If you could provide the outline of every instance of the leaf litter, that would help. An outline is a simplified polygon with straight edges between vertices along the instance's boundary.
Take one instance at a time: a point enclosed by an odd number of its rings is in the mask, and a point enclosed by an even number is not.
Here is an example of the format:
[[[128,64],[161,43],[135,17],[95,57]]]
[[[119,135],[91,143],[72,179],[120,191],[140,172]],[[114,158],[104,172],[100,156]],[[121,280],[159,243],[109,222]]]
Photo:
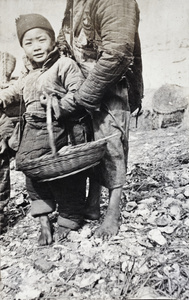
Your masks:
[[[42,299],[49,300],[53,299],[64,300],[74,299],[81,300],[89,299],[93,300],[170,299],[189,300],[189,172],[187,156],[188,152],[188,131],[177,127],[147,131],[130,131],[130,147],[128,171],[123,191],[121,206],[121,214],[122,224],[118,235],[106,242],[94,237],[93,232],[100,223],[96,221],[86,222],[82,229],[70,232],[67,238],[61,241],[55,241],[51,246],[39,247],[37,243],[39,232],[39,221],[30,216],[30,202],[24,184],[24,175],[14,170],[14,161],[11,162],[11,179],[12,189],[11,200],[6,211],[8,229],[1,237],[1,292],[4,300],[32,300]],[[101,222],[106,211],[108,200],[107,190],[103,189],[102,193],[101,214],[102,212]],[[56,220],[56,215],[51,217]]]

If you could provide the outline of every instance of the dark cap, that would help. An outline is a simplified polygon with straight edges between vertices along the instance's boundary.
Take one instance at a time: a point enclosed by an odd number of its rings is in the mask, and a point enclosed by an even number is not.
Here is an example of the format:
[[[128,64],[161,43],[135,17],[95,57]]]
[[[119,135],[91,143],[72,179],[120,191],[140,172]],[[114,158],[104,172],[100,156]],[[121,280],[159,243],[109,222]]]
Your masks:
[[[40,28],[44,29],[48,31],[52,34],[52,38],[55,39],[55,33],[51,25],[47,19],[41,15],[39,14],[27,14],[23,15],[20,15],[16,20],[16,26],[17,34],[21,47],[22,45],[22,40],[25,33],[30,30],[36,28]]]

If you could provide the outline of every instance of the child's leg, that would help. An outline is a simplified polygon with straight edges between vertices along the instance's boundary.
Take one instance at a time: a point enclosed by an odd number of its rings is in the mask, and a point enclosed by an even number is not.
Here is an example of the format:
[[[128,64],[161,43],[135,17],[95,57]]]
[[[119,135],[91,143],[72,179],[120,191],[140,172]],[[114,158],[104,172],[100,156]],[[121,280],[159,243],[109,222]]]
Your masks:
[[[104,220],[101,226],[96,230],[95,234],[97,237],[101,237],[104,239],[108,239],[112,236],[117,234],[119,229],[120,210],[119,208],[121,197],[122,191],[122,187],[120,187],[115,189],[109,190],[109,203],[106,215]]]
[[[77,230],[83,225],[84,215],[84,210],[86,194],[86,172],[82,172],[77,174],[63,178],[52,182],[51,185],[51,190],[58,205],[58,209],[59,215],[58,219],[59,229],[58,233],[60,239],[66,237],[70,230]]]
[[[89,178],[89,193],[86,202],[85,206],[85,210],[84,215],[86,219],[93,220],[98,220],[100,217],[100,203],[101,189],[101,185],[91,178]]]
[[[51,244],[53,239],[52,237],[52,233],[50,224],[48,216],[48,214],[54,211],[55,209],[55,202],[48,183],[44,182],[39,182],[32,180],[31,179],[27,177],[26,180],[26,184],[27,190],[32,201],[31,208],[31,215],[34,217],[39,217],[39,219],[41,226],[41,232],[38,243],[42,246],[42,245],[46,245]]]

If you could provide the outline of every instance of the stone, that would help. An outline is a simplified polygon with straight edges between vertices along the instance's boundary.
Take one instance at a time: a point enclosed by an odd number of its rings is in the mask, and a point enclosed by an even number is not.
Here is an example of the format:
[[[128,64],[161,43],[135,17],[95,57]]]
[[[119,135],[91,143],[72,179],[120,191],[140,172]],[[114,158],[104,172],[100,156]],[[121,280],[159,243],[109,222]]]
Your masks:
[[[181,215],[180,207],[176,205],[171,205],[169,210],[169,214],[173,217],[178,220],[180,219],[180,213]]]
[[[187,198],[189,198],[189,186],[188,184],[185,188],[184,192],[184,196]]]
[[[47,261],[46,260],[41,258],[41,259],[36,260],[34,263],[34,268],[38,269],[39,270],[44,273],[48,273],[54,266],[55,265],[51,262]]]
[[[189,218],[184,221],[184,226],[185,224],[188,228],[189,227]]]
[[[153,229],[149,231],[148,234],[148,238],[153,241],[160,245],[164,245],[168,242],[166,240],[161,233],[162,232],[158,229]]]
[[[126,206],[126,211],[129,212],[133,210],[137,207],[137,203],[135,201],[131,201],[127,203]]]
[[[162,216],[157,218],[156,221],[157,226],[162,227],[167,226],[171,221],[171,217],[164,215]]]
[[[153,119],[153,127],[154,129],[161,128],[165,128],[171,126],[176,126],[182,122],[184,115],[184,113],[188,105],[188,101],[185,89],[183,87],[173,84],[166,84],[164,85],[163,85],[154,93],[152,101],[152,106],[154,114]]]

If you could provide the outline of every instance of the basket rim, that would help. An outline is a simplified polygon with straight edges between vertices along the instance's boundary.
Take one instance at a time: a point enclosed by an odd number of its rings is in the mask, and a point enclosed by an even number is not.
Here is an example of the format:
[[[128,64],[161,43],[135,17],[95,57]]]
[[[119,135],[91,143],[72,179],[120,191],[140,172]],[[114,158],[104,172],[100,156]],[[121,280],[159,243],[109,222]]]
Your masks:
[[[98,150],[100,154],[100,152],[104,151],[107,144],[107,142],[105,141],[101,141],[101,143],[95,143],[98,141],[93,141],[95,142],[90,142],[91,146],[91,148],[87,147],[88,143],[71,146],[68,145],[64,146],[56,153],[57,155],[55,156],[50,152],[35,159],[31,159],[26,161],[22,163],[22,168],[27,169],[30,164],[34,168],[38,168],[39,164],[35,165],[39,162],[41,166],[54,163],[52,164],[60,163],[71,158],[78,157],[78,153],[74,153],[75,150],[82,148],[79,153],[79,157],[86,156],[86,152],[83,152],[88,150],[88,155],[93,154],[93,150]]]
[[[65,177],[71,176],[83,171],[84,171],[93,167],[94,167],[100,163],[101,162],[97,162],[95,163],[94,163],[85,167],[71,172],[66,174],[61,175],[54,177],[42,179],[39,179],[38,182],[46,182],[56,180],[61,179]]]

